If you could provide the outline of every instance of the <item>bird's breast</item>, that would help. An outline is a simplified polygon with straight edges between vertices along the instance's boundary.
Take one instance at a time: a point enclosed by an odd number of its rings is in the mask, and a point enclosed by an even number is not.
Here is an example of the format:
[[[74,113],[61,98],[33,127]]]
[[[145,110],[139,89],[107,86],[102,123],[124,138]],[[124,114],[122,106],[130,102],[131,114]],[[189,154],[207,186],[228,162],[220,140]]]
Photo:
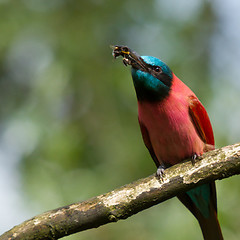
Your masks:
[[[195,154],[199,155],[203,153],[204,145],[203,141],[200,138],[192,122],[191,118],[189,114],[189,108],[187,98],[177,95],[172,94],[169,97],[158,103],[138,102],[139,120],[147,129],[152,147],[156,156],[161,164],[169,164],[173,165],[180,162],[185,159],[194,155]]]

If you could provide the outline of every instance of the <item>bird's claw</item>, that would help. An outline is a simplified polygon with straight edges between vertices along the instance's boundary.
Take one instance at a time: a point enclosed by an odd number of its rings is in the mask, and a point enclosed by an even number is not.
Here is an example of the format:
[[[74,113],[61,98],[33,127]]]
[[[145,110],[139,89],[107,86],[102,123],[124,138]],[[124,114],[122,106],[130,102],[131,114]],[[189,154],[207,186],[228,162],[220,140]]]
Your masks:
[[[165,168],[166,170],[165,166],[161,165],[157,168],[156,176],[159,180],[163,180],[163,178],[165,174],[164,173]]]
[[[198,158],[200,156],[195,153],[191,158],[192,165],[194,166],[196,162],[196,161]]]

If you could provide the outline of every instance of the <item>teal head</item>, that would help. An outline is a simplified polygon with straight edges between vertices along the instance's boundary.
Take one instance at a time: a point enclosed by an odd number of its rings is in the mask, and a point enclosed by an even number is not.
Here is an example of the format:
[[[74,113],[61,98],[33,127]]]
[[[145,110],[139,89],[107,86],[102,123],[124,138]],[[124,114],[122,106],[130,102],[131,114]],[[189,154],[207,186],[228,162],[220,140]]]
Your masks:
[[[172,83],[173,74],[169,67],[163,62],[157,58],[150,56],[138,56],[135,52],[131,51],[128,47],[124,46],[115,46],[113,52],[114,57],[122,56],[124,64],[132,66],[132,76],[137,96],[139,101],[148,101],[152,102],[156,101],[160,101],[166,97],[167,97],[170,91]]]

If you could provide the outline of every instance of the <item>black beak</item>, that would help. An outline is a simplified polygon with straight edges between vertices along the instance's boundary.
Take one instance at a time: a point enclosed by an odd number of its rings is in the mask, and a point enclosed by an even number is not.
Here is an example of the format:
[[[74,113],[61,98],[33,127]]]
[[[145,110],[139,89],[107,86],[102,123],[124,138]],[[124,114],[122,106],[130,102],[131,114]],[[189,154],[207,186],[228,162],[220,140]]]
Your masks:
[[[147,72],[149,69],[148,65],[147,65],[141,57],[136,53],[126,46],[122,46],[116,45],[111,47],[113,48],[113,50],[112,55],[113,53],[114,58],[121,56],[123,57],[123,62],[125,66],[130,65],[134,68],[136,69],[140,69],[143,71]]]

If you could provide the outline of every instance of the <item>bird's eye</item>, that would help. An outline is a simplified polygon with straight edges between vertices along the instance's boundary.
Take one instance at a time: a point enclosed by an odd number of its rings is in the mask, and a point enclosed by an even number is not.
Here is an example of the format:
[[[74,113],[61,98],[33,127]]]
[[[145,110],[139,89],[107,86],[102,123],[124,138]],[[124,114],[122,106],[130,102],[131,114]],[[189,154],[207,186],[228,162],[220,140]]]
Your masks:
[[[157,66],[156,65],[153,69],[154,71],[158,73],[162,72],[162,71],[161,67]]]

